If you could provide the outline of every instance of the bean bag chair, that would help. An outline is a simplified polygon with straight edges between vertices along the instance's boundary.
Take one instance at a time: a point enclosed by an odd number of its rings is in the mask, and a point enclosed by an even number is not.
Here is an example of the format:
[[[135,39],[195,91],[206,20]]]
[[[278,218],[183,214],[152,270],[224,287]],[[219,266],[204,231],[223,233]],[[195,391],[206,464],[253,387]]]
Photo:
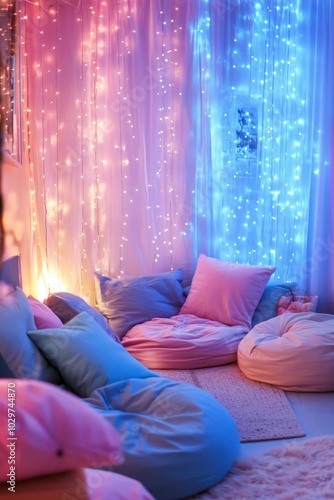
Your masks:
[[[214,321],[189,314],[180,314],[169,318],[156,318],[133,327],[122,339],[122,343],[129,353],[150,369],[187,369],[211,367],[235,362],[237,358],[237,349],[240,341],[250,329],[242,325],[232,326],[224,325],[218,321]]]
[[[311,312],[312,313],[297,313],[287,312],[282,315],[258,324],[240,342],[237,355],[239,368],[248,378],[275,385],[287,391],[314,392],[323,392],[334,391],[334,315]]]
[[[183,499],[205,490],[221,481],[225,476],[238,456],[241,447],[235,422],[225,408],[210,394],[196,387],[159,377],[141,379],[129,379],[102,387],[94,391],[85,401],[92,408],[98,411],[118,432],[121,438],[124,460],[122,464],[112,467],[113,471],[139,481],[158,500]]]

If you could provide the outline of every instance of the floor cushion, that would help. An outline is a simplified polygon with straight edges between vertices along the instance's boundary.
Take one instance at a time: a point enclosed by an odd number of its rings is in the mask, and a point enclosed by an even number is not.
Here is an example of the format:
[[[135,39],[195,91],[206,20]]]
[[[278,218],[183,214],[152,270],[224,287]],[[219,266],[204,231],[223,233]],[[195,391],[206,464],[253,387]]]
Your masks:
[[[286,312],[282,315],[276,317],[255,326],[244,338],[240,343],[238,349],[238,364],[240,369],[248,378],[279,386],[282,390],[310,392],[325,392],[334,390],[334,315],[311,312],[303,313]]]
[[[105,418],[118,432],[121,438],[124,461],[121,465],[113,466],[113,471],[138,480],[156,498],[160,500],[181,499],[203,491],[222,480],[239,454],[240,443],[236,424],[225,408],[210,394],[189,384],[175,382],[163,377],[135,378],[120,381],[95,390],[85,401]]]
[[[154,318],[131,328],[123,338],[122,343],[129,353],[150,369],[188,369],[210,367],[235,362],[237,358],[237,349],[240,341],[249,330],[246,326],[227,326],[219,322],[197,317],[191,314],[180,314],[169,318]]]

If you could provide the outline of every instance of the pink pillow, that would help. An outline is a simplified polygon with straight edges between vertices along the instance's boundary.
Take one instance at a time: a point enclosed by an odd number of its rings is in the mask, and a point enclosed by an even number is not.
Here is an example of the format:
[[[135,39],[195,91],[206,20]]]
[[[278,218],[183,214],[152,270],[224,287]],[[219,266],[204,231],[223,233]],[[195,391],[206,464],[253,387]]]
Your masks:
[[[200,254],[189,294],[179,314],[191,314],[214,321],[218,321],[230,326],[244,325],[251,329],[251,319],[258,304],[267,283],[276,268],[229,263]]]
[[[36,329],[55,328],[62,327],[63,325],[61,321],[53,312],[50,308],[33,297],[29,294],[28,300],[32,310],[36,327],[38,328]]]
[[[77,397],[52,384],[35,380],[15,379],[0,379],[0,483],[10,480],[11,475],[17,480],[74,469],[80,467],[96,467],[108,464],[120,464],[122,460],[120,437],[111,424]]]

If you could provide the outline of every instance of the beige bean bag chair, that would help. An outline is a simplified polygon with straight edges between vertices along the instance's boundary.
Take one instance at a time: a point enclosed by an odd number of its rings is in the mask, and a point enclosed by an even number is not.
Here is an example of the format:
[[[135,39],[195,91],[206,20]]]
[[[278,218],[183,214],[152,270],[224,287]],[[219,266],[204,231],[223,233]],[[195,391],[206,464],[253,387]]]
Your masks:
[[[303,313],[293,313],[287,312],[282,315],[258,324],[242,339],[239,345],[237,354],[239,368],[248,378],[278,386],[284,390],[291,391],[316,392],[334,391],[334,315],[311,312]]]

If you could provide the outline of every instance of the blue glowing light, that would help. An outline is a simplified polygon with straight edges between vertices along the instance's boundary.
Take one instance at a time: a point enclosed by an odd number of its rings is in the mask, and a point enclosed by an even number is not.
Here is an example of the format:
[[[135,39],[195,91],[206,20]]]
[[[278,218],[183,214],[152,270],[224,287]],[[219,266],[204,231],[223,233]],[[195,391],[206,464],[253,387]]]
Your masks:
[[[210,149],[203,153],[202,147],[198,168],[202,175],[205,168],[212,191],[211,198],[212,204],[206,219],[213,239],[210,243],[212,256],[236,262],[277,266],[276,279],[293,279],[298,273],[298,266],[302,259],[305,245],[308,210],[303,181],[307,184],[308,175],[302,175],[303,151],[301,139],[304,135],[307,121],[303,80],[306,75],[295,67],[297,62],[301,65],[303,54],[301,16],[298,9],[298,2],[293,5],[280,2],[275,9],[267,8],[264,1],[253,4],[249,2],[239,2],[237,8],[229,10],[224,17],[211,19],[211,28],[204,29],[204,23],[199,23],[204,30],[197,37],[198,53],[210,53],[211,57],[206,57],[205,70],[211,76],[206,82],[205,92],[211,97],[206,103],[211,119],[208,132],[211,138]],[[223,33],[219,49],[210,42],[215,29]],[[256,117],[251,129],[247,129],[249,116],[246,109],[253,109]],[[203,20],[208,16],[208,12],[203,11]],[[198,238],[201,247],[201,233]]]

